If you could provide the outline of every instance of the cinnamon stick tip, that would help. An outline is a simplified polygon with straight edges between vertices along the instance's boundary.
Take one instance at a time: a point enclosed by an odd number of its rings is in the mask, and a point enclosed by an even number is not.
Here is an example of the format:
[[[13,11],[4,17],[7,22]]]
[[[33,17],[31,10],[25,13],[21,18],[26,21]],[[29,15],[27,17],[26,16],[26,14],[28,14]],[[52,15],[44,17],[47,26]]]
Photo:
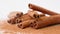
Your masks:
[[[24,29],[26,27],[23,27],[21,23],[17,25],[19,28]]]
[[[29,3],[28,6],[30,9],[32,4],[30,3]]]

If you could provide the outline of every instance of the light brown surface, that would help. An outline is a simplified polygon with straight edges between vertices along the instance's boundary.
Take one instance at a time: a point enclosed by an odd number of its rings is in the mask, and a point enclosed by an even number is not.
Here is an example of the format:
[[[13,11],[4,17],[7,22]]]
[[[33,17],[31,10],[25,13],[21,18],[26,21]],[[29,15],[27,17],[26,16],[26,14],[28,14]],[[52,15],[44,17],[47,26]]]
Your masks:
[[[0,21],[0,34],[9,34],[7,33],[14,34],[19,34],[17,33],[22,34],[60,34],[60,24],[58,25],[56,25],[44,28],[40,29],[34,29],[29,27],[24,29],[19,28],[15,25],[8,24],[6,21]]]

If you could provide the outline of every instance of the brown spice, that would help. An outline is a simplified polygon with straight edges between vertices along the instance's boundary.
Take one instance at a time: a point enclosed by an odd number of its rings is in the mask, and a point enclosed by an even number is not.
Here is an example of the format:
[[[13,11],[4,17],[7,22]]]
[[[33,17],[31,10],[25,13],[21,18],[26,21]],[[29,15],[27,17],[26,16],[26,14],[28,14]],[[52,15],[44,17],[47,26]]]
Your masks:
[[[38,14],[37,11],[31,10],[33,11],[29,10],[28,13],[28,15],[32,17],[33,18],[38,18],[44,16],[46,15],[42,13],[43,14]]]
[[[27,27],[32,23],[30,22],[34,22],[34,20],[25,20],[27,21],[22,21],[24,22],[20,23],[17,25],[18,27],[23,29]]]
[[[16,24],[15,20],[17,19],[15,18],[10,18],[10,19],[6,21],[10,24]]]
[[[34,24],[33,22],[31,26],[34,26],[31,28],[36,28],[34,29],[45,27],[49,25],[56,24],[60,24],[60,15],[56,15],[48,17],[47,16],[39,18],[38,21],[37,20]]]
[[[53,15],[57,15],[59,14],[52,11],[48,10],[44,8],[33,4],[30,4],[27,6],[31,9],[36,10],[45,14]]]
[[[14,11],[15,12],[11,12],[8,16],[10,18],[20,17],[24,14],[22,12]]]
[[[36,19],[35,17],[34,19],[30,19],[23,21],[17,25],[18,27],[23,29],[29,26],[33,23],[35,23]],[[41,16],[41,15],[40,14],[40,16]],[[37,17],[37,19],[38,19],[38,18]]]

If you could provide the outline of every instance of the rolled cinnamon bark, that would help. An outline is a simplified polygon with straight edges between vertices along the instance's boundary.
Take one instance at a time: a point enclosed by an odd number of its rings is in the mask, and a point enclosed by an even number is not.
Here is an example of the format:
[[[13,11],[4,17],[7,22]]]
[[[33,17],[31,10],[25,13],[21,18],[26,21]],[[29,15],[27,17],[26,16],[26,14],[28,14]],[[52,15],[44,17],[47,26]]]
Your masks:
[[[44,14],[39,14],[36,12],[31,11],[18,18],[16,20],[18,23],[21,19],[21,21],[24,21],[37,18],[44,16],[46,15]]]
[[[19,18],[17,18],[23,21],[29,20],[32,19],[27,13],[25,14]]]
[[[56,15],[48,17],[47,16],[39,18],[35,23],[31,23],[31,27],[36,29],[39,28],[45,27],[49,25],[58,24],[60,24],[60,15]]]
[[[8,15],[9,19],[9,20],[6,21],[11,24],[16,24],[22,22],[20,19],[17,18],[19,18],[24,15],[22,14],[24,13],[20,12],[16,11],[18,12],[12,12]],[[19,21],[19,22],[18,23],[18,21]]]
[[[27,20],[32,19],[28,14],[25,14],[23,15],[19,17],[19,16],[12,18],[11,17],[8,21],[8,23],[14,24],[13,23],[15,24],[20,23]],[[18,13],[17,12],[17,14],[18,14]]]
[[[31,10],[29,10],[27,14],[33,18],[38,18],[44,16],[46,15],[42,13],[43,14],[38,14],[37,11]]]
[[[39,16],[43,16],[38,14],[38,13],[31,11],[19,17],[19,15],[17,15],[17,17],[15,16],[14,18],[10,19],[10,20],[8,20],[8,23],[11,23],[12,24],[12,23],[15,23],[16,24],[16,23],[20,23],[27,20],[33,19],[34,17],[37,17],[38,18]],[[19,14],[18,12],[17,14]],[[15,17],[16,17],[16,18]],[[15,20],[14,20],[15,19]]]
[[[17,19],[15,18],[10,18],[10,19],[6,21],[10,24],[16,24],[15,20]]]
[[[45,14],[54,15],[56,15],[59,14],[52,11],[48,10],[44,8],[33,4],[30,4],[27,6],[31,9],[36,10]]]
[[[24,18],[22,19],[25,19],[25,20],[24,20],[20,23],[19,22],[18,27],[23,29],[24,28],[29,27],[27,26],[31,25],[31,23],[35,23],[36,19],[34,18],[35,19],[31,19],[31,18],[26,20],[27,19]],[[41,17],[43,16],[41,15],[40,15]],[[39,18],[40,18],[40,17],[39,16]],[[38,18],[37,17],[37,19],[38,19]]]
[[[24,21],[21,23],[20,23],[17,25],[18,27],[23,29],[27,27],[32,23],[30,22],[34,22],[33,18],[32,20],[28,20]]]
[[[9,18],[20,17],[24,14],[22,12],[14,11],[16,12],[11,12],[8,16]]]
[[[15,22],[17,23],[21,23],[23,21],[19,18],[16,18]]]

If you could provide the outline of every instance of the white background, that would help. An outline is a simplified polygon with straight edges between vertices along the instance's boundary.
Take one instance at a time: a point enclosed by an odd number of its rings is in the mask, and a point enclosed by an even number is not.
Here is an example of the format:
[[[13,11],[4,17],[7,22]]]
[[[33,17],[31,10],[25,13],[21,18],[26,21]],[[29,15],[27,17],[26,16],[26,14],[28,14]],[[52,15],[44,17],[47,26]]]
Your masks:
[[[60,0],[0,0],[0,20],[8,19],[7,18],[8,14],[13,11],[21,11],[25,13],[27,12],[29,8],[28,7],[29,2],[30,3],[35,4],[39,6],[41,6],[47,9],[51,10],[55,12],[60,13]]]

